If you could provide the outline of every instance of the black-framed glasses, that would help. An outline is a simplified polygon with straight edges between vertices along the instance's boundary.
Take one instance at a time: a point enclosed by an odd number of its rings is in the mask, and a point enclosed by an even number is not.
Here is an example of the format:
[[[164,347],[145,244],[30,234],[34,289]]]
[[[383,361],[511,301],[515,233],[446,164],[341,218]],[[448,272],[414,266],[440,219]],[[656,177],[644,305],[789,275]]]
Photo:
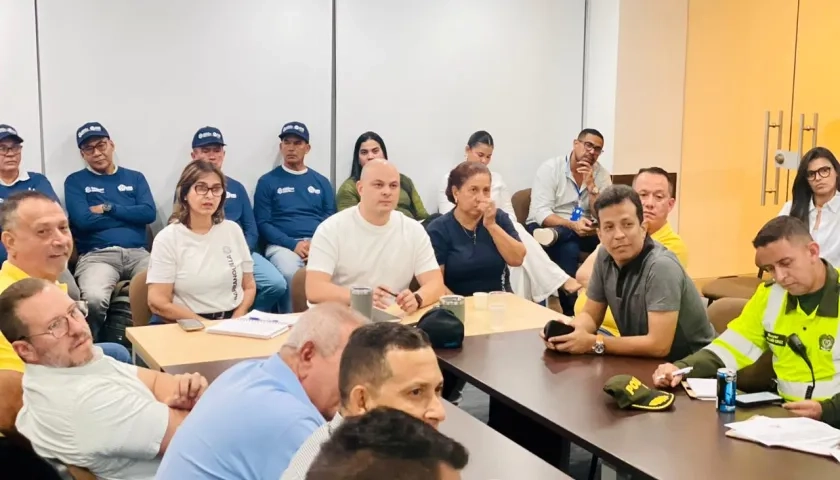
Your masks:
[[[97,150],[100,152],[104,153],[108,146],[108,140],[102,140],[92,145],[87,145],[80,148],[81,152],[86,155],[91,155]]]
[[[54,338],[59,339],[67,335],[69,331],[69,321],[71,317],[75,320],[80,321],[86,321],[86,317],[88,313],[88,307],[86,302],[82,301],[75,301],[65,314],[55,318],[49,323],[45,332],[32,334],[20,337],[18,340],[30,340],[35,337],[46,335],[52,335]]]
[[[0,156],[15,155],[21,152],[22,148],[22,144],[17,144],[9,146],[4,145],[0,145]]]
[[[585,149],[591,151],[597,155],[599,155],[603,153],[603,147],[601,146],[596,145],[588,141],[584,141],[580,143],[582,143]]]
[[[216,184],[211,187],[203,183],[197,183],[192,187],[196,194],[201,195],[205,195],[209,192],[215,197],[220,197],[224,191],[224,187],[220,184]]]
[[[807,178],[810,180],[814,180],[818,177],[821,178],[825,178],[829,176],[831,172],[832,167],[828,166],[824,166],[816,170],[807,170]]]

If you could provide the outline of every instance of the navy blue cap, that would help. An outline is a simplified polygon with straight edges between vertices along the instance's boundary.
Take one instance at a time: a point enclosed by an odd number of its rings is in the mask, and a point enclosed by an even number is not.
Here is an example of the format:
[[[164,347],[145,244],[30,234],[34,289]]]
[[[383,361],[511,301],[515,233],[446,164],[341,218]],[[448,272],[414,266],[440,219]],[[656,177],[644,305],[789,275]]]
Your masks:
[[[88,122],[77,129],[76,136],[77,145],[80,149],[84,143],[90,139],[99,137],[110,138],[108,131],[98,122]]]
[[[302,139],[307,143],[309,143],[310,139],[309,131],[305,124],[298,122],[289,122],[284,125],[279,136],[282,139],[289,135],[293,135],[298,137]]]
[[[20,137],[17,131],[14,127],[4,124],[0,124],[0,141],[5,140],[3,139],[11,138],[16,141],[22,143],[23,141],[22,137]]]
[[[220,145],[225,146],[224,140],[221,132],[218,128],[207,126],[199,129],[195,134],[192,143],[192,148],[196,148],[209,145]]]
[[[421,329],[428,335],[432,347],[436,349],[454,349],[461,348],[464,340],[464,324],[459,320],[457,316],[450,311],[439,307],[435,307],[426,312],[420,319],[417,324],[417,328]]]

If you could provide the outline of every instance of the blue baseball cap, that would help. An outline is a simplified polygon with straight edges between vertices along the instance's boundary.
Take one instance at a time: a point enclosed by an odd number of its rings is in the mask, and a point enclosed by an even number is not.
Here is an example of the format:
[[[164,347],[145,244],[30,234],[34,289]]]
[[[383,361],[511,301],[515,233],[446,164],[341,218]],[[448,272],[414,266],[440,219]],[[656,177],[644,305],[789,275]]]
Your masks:
[[[17,142],[22,143],[23,141],[22,137],[20,137],[16,129],[9,125],[4,124],[0,124],[0,141],[5,140],[3,139],[11,138]]]
[[[195,134],[192,143],[192,148],[196,148],[209,145],[220,145],[225,146],[224,140],[221,131],[215,127],[207,126],[199,129]]]
[[[83,125],[77,130],[76,135],[77,146],[81,148],[83,144],[92,138],[100,138],[98,137],[110,138],[108,131],[98,122],[88,122]]]
[[[298,122],[290,122],[285,124],[282,128],[279,137],[281,140],[290,135],[293,135],[299,137],[307,143],[309,143],[310,137],[308,129],[304,123]]]

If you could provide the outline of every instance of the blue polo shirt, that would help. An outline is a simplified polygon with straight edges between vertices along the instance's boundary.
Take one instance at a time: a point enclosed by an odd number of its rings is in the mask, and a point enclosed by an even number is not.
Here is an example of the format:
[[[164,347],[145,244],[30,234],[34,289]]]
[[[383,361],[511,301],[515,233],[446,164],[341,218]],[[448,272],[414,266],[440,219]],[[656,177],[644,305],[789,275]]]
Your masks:
[[[247,480],[278,479],[288,466],[293,456],[306,439],[324,423],[324,419],[309,399],[296,376],[277,354],[266,359],[241,362],[226,371],[213,382],[176,432],[164,456],[156,476],[157,480],[228,479]]]
[[[475,292],[510,291],[509,270],[490,234],[481,221],[474,232],[468,231],[455,219],[453,210],[431,222],[427,229],[439,265],[444,267],[444,283],[455,295],[472,296]],[[496,214],[496,223],[513,238],[521,240],[509,216],[499,208]]]

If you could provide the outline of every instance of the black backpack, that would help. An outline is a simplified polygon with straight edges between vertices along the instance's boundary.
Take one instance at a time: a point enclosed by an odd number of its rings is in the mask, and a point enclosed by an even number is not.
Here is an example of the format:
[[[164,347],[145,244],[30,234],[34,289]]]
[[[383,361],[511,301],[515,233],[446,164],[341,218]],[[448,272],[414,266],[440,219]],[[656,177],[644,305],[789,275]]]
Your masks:
[[[129,280],[119,282],[115,287],[111,299],[105,322],[100,332],[98,341],[118,343],[131,350],[131,343],[126,337],[126,328],[134,325],[133,321],[129,298]]]

